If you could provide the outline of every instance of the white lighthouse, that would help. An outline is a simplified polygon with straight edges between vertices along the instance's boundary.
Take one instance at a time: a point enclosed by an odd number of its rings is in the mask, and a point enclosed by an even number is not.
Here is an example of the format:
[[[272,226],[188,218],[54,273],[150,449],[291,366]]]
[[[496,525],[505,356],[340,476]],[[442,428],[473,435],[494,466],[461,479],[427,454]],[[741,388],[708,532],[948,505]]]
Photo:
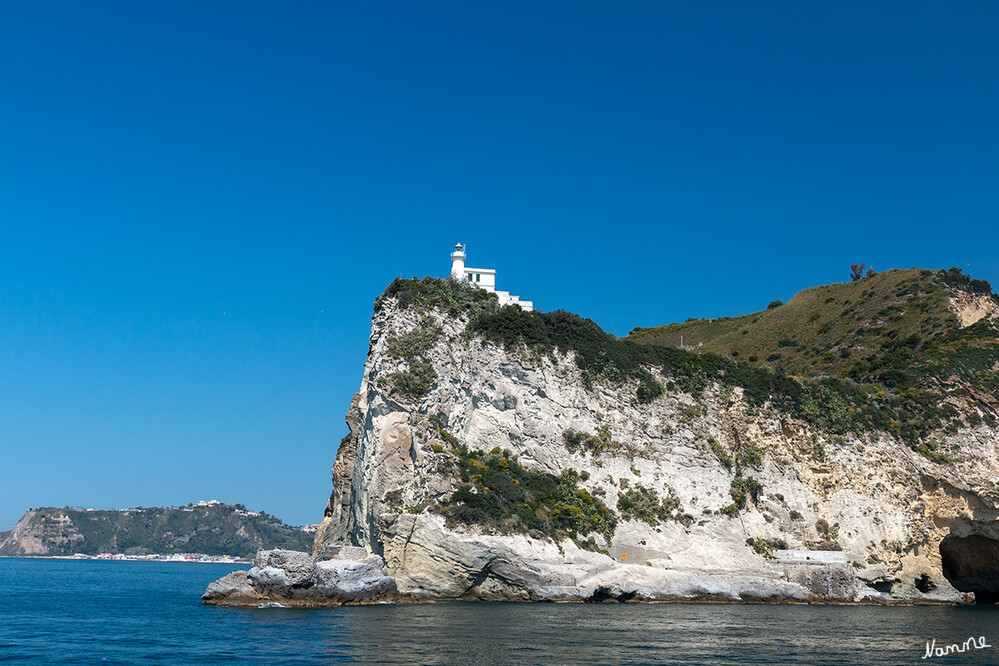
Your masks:
[[[477,287],[497,294],[500,305],[516,304],[524,310],[533,311],[533,302],[521,300],[518,296],[512,295],[508,292],[496,290],[496,271],[492,269],[466,268],[464,264],[466,257],[465,246],[459,243],[455,245],[454,249],[451,255],[452,265],[450,274],[453,279],[464,280]]]
[[[459,243],[455,245],[454,250],[451,254],[452,265],[451,272],[451,277],[458,279],[464,279],[464,261],[466,257],[463,245]]]

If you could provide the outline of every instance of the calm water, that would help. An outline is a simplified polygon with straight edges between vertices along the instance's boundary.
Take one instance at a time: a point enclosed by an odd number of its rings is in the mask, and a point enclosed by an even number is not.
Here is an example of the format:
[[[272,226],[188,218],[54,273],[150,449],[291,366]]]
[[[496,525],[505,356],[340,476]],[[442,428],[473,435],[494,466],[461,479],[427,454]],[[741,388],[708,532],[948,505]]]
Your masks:
[[[999,664],[999,606],[907,608],[737,605],[580,605],[451,603],[415,606],[375,606],[309,610],[216,608],[202,605],[199,597],[208,583],[234,569],[228,565],[0,559],[0,663],[254,663],[285,664],[355,662],[450,664],[531,663],[643,664],[648,663],[726,664],[948,663]],[[938,645],[982,635],[995,647],[964,654],[923,660],[925,641],[936,637]]]

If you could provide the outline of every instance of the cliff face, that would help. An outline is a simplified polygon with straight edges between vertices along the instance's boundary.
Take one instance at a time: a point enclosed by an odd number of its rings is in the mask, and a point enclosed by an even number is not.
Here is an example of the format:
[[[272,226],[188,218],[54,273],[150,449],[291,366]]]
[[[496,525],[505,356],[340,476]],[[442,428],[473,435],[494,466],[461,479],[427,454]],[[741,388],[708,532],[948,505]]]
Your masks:
[[[546,315],[532,312],[515,337],[502,330],[503,319],[484,328],[477,323],[497,312],[495,305],[476,296],[447,295],[448,285],[425,286],[390,289],[376,304],[363,380],[346,417],[350,432],[341,443],[333,469],[333,490],[313,551],[338,543],[358,544],[383,557],[401,592],[425,591],[436,597],[529,600],[680,599],[958,602],[974,591],[979,601],[994,600],[999,591],[999,450],[991,395],[944,398],[963,419],[958,426],[939,423],[930,448],[916,446],[894,432],[831,426],[820,410],[847,409],[820,390],[801,398],[795,381],[726,361],[701,367],[693,354],[672,350],[653,357],[632,355],[632,343],[616,341],[624,358],[659,359],[630,366],[609,356],[619,348],[538,347],[532,327]],[[807,403],[807,409],[794,409],[775,397],[759,398],[759,381]],[[556,336],[563,326],[593,326],[567,317],[545,320]]]
[[[25,513],[14,527],[9,531],[0,533],[0,555],[8,556],[13,555],[43,555],[48,553],[48,549],[37,529],[32,526],[37,512],[30,510]]]

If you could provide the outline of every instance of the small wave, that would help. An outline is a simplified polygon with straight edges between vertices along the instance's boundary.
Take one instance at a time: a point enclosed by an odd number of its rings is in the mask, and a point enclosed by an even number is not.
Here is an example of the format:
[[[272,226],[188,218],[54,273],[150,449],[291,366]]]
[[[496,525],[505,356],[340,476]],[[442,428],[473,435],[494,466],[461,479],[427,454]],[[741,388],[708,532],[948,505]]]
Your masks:
[[[257,607],[261,609],[270,608],[288,608],[290,607],[277,602],[268,602]]]

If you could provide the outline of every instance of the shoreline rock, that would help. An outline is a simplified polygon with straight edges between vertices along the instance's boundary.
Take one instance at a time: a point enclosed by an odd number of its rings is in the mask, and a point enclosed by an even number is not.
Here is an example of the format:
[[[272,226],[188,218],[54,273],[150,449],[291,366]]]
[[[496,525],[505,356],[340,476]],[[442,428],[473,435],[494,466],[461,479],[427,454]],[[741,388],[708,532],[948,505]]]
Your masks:
[[[256,607],[271,603],[278,603],[290,607],[337,606],[352,604],[366,604],[400,600],[395,578],[387,574],[384,562],[380,556],[368,554],[365,549],[354,547],[327,548],[330,557],[323,559],[314,558],[307,553],[280,549],[258,551],[250,571],[236,571],[210,584],[202,597],[205,603],[223,606]]]
[[[259,551],[250,571],[236,571],[210,584],[202,597],[206,605],[259,608],[311,608],[388,603],[432,603],[438,601],[506,601],[568,603],[710,603],[873,605],[931,605],[961,603],[953,599],[902,600],[867,590],[850,568],[840,565],[782,565],[783,573],[773,577],[752,573],[677,571],[642,565],[622,565],[598,572],[587,580],[549,580],[549,585],[510,580],[511,589],[520,586],[523,594],[512,594],[495,580],[493,586],[481,586],[475,594],[435,594],[409,584],[402,592],[380,556],[368,554],[364,547],[327,546],[321,559],[301,552],[285,550]]]

